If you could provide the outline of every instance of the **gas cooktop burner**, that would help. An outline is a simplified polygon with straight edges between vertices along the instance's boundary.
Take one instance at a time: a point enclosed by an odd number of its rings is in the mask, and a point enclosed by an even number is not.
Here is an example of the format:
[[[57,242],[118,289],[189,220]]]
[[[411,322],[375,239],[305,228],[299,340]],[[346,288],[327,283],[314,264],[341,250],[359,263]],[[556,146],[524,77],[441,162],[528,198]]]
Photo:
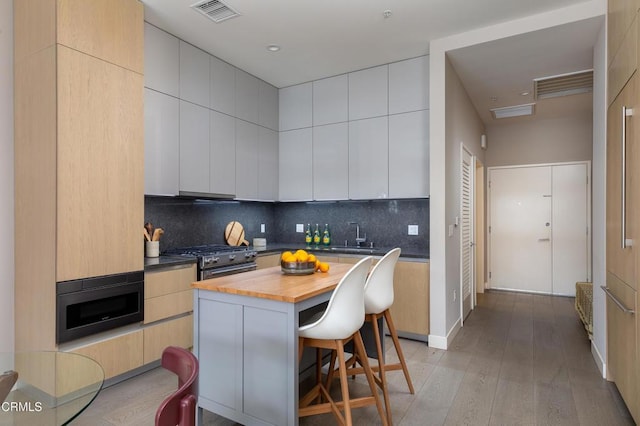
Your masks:
[[[231,246],[211,244],[212,245],[206,245],[169,249],[162,254],[171,255],[176,255],[201,256],[206,256],[213,255],[218,253],[241,252],[248,251],[248,247]]]
[[[257,269],[255,259],[257,255],[256,251],[247,247],[242,246],[212,245],[205,245],[170,249],[163,252],[163,255],[178,256],[187,256],[196,258],[198,267],[198,279],[202,280],[224,275]]]

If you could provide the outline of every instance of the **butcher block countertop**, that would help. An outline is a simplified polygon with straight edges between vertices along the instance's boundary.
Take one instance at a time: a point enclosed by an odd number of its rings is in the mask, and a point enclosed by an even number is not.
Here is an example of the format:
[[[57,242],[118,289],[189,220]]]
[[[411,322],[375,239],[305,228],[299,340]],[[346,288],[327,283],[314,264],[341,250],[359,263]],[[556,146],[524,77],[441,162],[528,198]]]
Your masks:
[[[286,275],[281,272],[280,266],[230,275],[192,283],[192,288],[267,299],[292,303],[299,302],[334,289],[342,278],[354,265],[348,264],[330,263],[330,270],[326,273],[316,272],[309,275]]]

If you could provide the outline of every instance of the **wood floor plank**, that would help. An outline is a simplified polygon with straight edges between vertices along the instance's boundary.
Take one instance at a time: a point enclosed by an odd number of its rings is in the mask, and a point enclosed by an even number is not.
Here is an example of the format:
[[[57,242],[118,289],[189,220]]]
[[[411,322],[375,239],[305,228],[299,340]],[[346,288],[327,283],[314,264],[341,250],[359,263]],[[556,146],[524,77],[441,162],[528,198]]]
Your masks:
[[[532,425],[535,423],[534,402],[534,385],[533,381],[523,382],[507,380],[501,378],[498,382],[489,425],[510,425],[514,426],[521,425]]]
[[[577,410],[574,403],[571,385],[562,383],[552,384],[537,382],[535,384],[535,417],[537,425],[554,426],[575,425],[579,425]]]
[[[452,426],[465,425],[483,425],[488,424],[491,416],[491,410],[496,390],[498,379],[496,377],[467,372],[465,375],[456,395],[456,397],[447,416],[444,424]]]

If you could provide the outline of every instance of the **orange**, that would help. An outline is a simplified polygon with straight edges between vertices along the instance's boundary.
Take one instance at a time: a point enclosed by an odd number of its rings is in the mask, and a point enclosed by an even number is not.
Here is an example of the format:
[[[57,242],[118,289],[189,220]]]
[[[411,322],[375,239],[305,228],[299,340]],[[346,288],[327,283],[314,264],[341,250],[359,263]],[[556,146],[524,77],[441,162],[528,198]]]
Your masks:
[[[281,256],[281,260],[284,260],[286,257],[294,255],[291,253],[293,252],[288,251],[284,251],[286,252],[283,252]]]
[[[308,255],[308,253],[304,250],[300,249],[298,250],[294,253],[296,256],[302,254]]]
[[[309,255],[305,252],[304,251],[300,252],[296,252],[295,256],[299,262],[307,262],[308,260]]]
[[[316,262],[316,260],[317,260],[315,255],[313,254],[309,254],[307,261],[310,262]]]
[[[294,254],[290,253],[287,256],[282,259],[285,262],[297,262],[298,259],[297,258]]]
[[[320,265],[320,271],[323,272],[328,272],[330,268],[329,264],[327,263],[321,262]]]
[[[320,270],[320,266],[321,262],[318,260],[316,260],[315,263],[315,269],[316,271]]]

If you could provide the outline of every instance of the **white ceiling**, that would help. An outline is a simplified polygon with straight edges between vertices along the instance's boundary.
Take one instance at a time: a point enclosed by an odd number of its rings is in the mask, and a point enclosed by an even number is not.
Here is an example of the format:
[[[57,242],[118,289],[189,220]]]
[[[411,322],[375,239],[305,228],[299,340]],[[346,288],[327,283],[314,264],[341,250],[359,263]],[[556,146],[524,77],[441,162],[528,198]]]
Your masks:
[[[190,8],[198,0],[142,0],[145,6],[145,20],[278,87],[282,87],[426,54],[431,40],[579,3],[586,0],[338,0],[309,1],[297,0],[224,0],[242,15],[217,24]],[[265,49],[270,43],[282,46],[281,52],[271,53]],[[391,17],[385,20],[383,12],[388,9],[392,11]],[[462,54],[458,60],[461,64],[465,60]],[[556,39],[554,43],[564,41]]]

